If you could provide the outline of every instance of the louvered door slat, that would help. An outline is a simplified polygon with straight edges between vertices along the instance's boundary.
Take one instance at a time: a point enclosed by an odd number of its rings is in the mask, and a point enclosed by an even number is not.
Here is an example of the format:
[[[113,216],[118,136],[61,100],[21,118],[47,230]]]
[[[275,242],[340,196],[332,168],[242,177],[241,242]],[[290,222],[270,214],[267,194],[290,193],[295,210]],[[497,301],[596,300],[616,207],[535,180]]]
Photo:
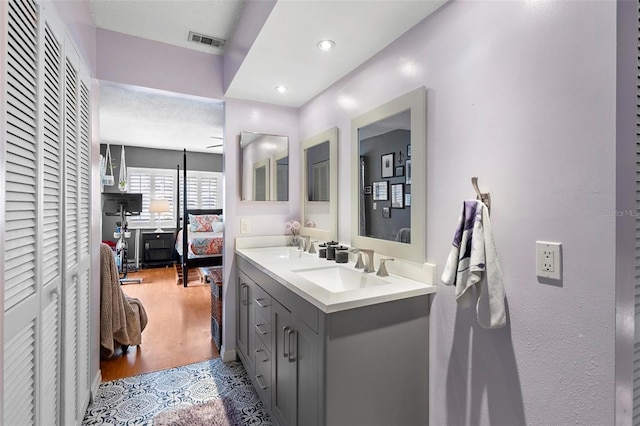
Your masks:
[[[4,425],[26,425],[35,423],[35,397],[34,393],[35,385],[35,367],[36,327],[34,322],[30,322],[26,327],[18,333],[9,341],[4,344]]]
[[[79,91],[80,109],[79,122],[80,126],[79,139],[79,169],[80,189],[79,193],[80,203],[79,232],[80,230],[80,256],[89,256],[89,237],[90,225],[89,221],[90,207],[90,165],[89,152],[90,148],[89,135],[89,91],[85,85],[81,82]]]
[[[73,277],[70,282],[66,287],[65,304],[65,327],[64,325],[65,339],[64,389],[65,399],[65,419],[75,419],[77,408],[76,400],[77,384],[77,352],[76,348],[78,339],[77,324],[77,291],[78,281],[77,277]]]
[[[640,425],[640,218],[636,216],[636,229],[635,272],[635,319],[634,342],[633,367],[634,368],[633,389],[633,425]],[[640,211],[640,136],[640,96],[640,38],[638,41],[637,59],[638,71],[637,77],[636,134],[636,211]],[[640,3],[636,3],[636,7],[638,30],[640,30]]]
[[[59,325],[58,302],[58,298],[54,295],[50,303],[44,310],[42,314],[42,320],[43,328],[41,368],[42,374],[42,405],[41,417],[54,423],[58,416],[58,390],[59,370],[58,366],[59,352],[59,334],[58,329]]]
[[[36,155],[37,91],[36,77],[38,64],[35,54],[36,50],[37,16],[35,3],[27,1],[22,2],[10,1],[8,5],[7,53],[8,57],[7,74],[6,132],[5,156],[6,160],[5,169],[5,234],[3,243],[5,288],[5,311],[9,310],[31,295],[35,293],[35,259],[36,245],[34,239],[28,237],[35,234],[35,221],[27,219],[36,217]]]

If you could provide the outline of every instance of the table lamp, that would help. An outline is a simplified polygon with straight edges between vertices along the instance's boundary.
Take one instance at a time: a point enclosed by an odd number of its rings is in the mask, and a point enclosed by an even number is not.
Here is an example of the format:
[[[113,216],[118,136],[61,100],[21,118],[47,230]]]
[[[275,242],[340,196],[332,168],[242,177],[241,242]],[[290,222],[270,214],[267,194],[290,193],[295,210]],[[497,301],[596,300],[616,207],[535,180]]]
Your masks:
[[[169,201],[164,199],[159,199],[157,200],[151,200],[150,203],[149,211],[155,214],[157,227],[154,232],[163,232],[160,225],[160,213],[170,212],[170,208]]]

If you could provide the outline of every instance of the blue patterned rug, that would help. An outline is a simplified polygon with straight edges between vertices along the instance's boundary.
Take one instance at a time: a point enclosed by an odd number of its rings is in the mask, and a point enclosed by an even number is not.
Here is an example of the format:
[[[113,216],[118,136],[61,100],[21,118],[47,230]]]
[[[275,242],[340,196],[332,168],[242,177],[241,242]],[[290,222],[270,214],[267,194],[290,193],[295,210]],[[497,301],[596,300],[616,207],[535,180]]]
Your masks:
[[[272,422],[249,379],[243,366],[240,362],[223,363],[219,358],[175,368],[102,383],[93,401],[88,408],[83,421],[83,425],[153,425],[153,416],[165,410],[200,404],[220,398],[230,401],[240,413],[242,423],[248,425],[271,426]]]

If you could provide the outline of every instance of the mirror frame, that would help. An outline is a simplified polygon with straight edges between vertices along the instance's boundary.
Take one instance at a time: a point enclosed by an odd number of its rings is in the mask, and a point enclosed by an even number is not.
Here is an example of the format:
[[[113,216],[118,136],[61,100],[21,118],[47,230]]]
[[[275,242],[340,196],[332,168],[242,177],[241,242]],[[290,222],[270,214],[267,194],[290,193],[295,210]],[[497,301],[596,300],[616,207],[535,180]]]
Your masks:
[[[351,120],[352,157],[351,166],[351,192],[352,196],[351,215],[351,246],[359,248],[372,249],[378,254],[382,254],[396,258],[422,263],[426,261],[426,155],[426,90],[423,86],[373,109]],[[355,195],[360,193],[359,129],[363,127],[380,121],[386,118],[410,109],[411,125],[411,133],[410,138],[412,150],[411,217],[411,244],[359,236],[359,205],[360,197]]]
[[[301,153],[302,163],[301,208],[301,234],[310,235],[312,239],[316,239],[320,241],[331,241],[337,239],[338,205],[338,191],[337,187],[338,179],[338,127],[333,127],[303,141]],[[329,143],[329,212],[331,224],[328,230],[304,227],[306,216],[306,201],[308,197],[307,191],[308,187],[307,150],[312,147],[328,141]]]
[[[243,134],[286,138],[286,142],[287,146],[286,150],[282,150],[275,153],[274,160],[286,157],[281,153],[286,153],[290,158],[290,143],[289,136],[257,132],[245,131],[240,131],[239,140],[238,160],[239,166],[238,170],[239,184],[239,199],[243,202],[255,202],[255,187],[253,180],[255,179],[255,166],[257,163],[250,164],[251,168],[253,189],[251,194],[252,198],[248,199],[244,198],[244,185],[245,161],[243,149],[247,146],[243,146]],[[269,178],[268,186],[266,189],[270,198],[277,188],[277,184],[270,179],[274,173],[273,170],[277,166],[274,161],[272,165],[271,159],[267,159],[267,167]],[[287,200],[275,200],[269,199],[258,202],[288,202],[291,200],[290,181],[290,168],[288,174]]]

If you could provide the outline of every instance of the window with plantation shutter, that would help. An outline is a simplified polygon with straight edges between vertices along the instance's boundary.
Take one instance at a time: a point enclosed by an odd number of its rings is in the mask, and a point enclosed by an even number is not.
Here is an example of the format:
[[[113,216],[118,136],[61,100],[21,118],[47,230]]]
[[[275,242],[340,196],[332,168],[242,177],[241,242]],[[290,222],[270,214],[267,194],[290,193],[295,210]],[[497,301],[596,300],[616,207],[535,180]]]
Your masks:
[[[140,216],[128,218],[130,227],[156,227],[155,216],[149,213],[150,200],[155,199],[169,200],[170,212],[159,214],[162,226],[174,226],[176,220],[175,213],[177,203],[176,199],[176,171],[168,169],[156,169],[132,167],[128,167],[129,193],[143,193],[143,211]],[[220,173],[210,172],[187,171],[187,178],[188,207],[193,209],[200,208],[220,208],[220,193],[222,182]],[[180,200],[180,206],[183,200],[183,177],[181,173],[179,182]]]

